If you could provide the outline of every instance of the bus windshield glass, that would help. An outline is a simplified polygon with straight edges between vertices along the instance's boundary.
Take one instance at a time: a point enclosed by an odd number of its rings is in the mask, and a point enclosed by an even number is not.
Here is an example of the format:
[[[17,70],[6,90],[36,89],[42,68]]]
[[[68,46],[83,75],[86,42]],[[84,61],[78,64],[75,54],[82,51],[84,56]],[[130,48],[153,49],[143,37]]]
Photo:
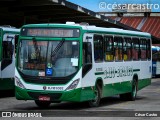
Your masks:
[[[160,47],[158,47],[152,46],[152,60],[155,61],[160,61]]]
[[[59,41],[38,41],[34,40],[32,41],[26,40],[22,40],[20,43],[19,55],[18,60],[18,68],[24,75],[33,76],[40,76],[59,77],[65,77],[69,76],[73,74],[78,71],[79,55],[79,42],[75,41],[67,41],[63,40]]]

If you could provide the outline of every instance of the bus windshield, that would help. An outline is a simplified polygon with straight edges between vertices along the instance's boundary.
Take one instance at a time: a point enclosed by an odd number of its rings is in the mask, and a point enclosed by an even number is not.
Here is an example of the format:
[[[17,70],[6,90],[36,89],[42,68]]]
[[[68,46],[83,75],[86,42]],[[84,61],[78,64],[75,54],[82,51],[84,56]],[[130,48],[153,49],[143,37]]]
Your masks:
[[[66,77],[73,74],[78,71],[79,55],[79,42],[75,41],[64,41],[66,40],[58,41],[40,41],[32,40],[34,41],[26,40],[22,40],[20,43],[19,55],[18,60],[18,68],[24,75],[33,76],[38,76],[57,77]]]
[[[158,47],[152,46],[152,60],[155,61],[160,61],[160,47]]]

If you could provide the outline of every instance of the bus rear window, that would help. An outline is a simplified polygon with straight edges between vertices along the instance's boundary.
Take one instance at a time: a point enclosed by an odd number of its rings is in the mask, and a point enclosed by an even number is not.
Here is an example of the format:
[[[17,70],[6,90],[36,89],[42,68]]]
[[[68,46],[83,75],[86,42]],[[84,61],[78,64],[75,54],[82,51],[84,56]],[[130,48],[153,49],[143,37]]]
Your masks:
[[[60,28],[23,28],[21,31],[21,35],[24,36],[34,36],[38,37],[36,36],[41,37],[72,37],[76,38],[80,36],[80,30],[78,29]]]

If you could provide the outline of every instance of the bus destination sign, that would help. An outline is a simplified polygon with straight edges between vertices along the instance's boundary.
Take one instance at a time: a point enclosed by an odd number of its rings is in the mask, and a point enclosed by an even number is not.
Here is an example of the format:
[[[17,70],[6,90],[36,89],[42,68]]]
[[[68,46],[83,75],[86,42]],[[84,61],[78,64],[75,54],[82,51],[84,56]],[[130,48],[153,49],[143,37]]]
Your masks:
[[[31,36],[46,37],[79,37],[79,29],[72,29],[56,28],[23,28],[21,32],[22,35],[25,36]]]

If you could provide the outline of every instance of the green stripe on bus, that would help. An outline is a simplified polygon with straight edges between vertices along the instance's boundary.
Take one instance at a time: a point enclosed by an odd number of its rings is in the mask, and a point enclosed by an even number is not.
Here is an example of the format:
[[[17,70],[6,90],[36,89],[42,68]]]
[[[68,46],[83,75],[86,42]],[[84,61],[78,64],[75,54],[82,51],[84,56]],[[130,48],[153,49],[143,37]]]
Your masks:
[[[95,75],[103,75],[105,73],[103,72],[99,72],[95,73]]]
[[[12,78],[0,78],[0,90],[14,90],[14,79]]]
[[[139,69],[133,69],[133,72],[137,72],[141,70]]]
[[[62,93],[62,96],[57,100],[62,101],[73,101],[80,102],[89,100],[93,100],[95,96],[92,87],[94,86],[87,86],[89,87],[80,88],[68,91],[58,92],[61,93]],[[128,81],[124,81],[126,82],[120,82],[109,84],[105,84],[102,89],[102,98],[119,94],[131,92],[132,88],[132,82]],[[16,98],[19,100],[36,100],[30,96],[29,96],[28,92],[38,93],[42,94],[41,93],[45,94],[52,93],[52,94],[57,93],[56,91],[52,91],[36,90],[32,90],[22,89],[18,87],[15,87],[16,91]],[[145,79],[138,80],[138,90],[139,90],[151,84],[151,79],[149,78]]]

